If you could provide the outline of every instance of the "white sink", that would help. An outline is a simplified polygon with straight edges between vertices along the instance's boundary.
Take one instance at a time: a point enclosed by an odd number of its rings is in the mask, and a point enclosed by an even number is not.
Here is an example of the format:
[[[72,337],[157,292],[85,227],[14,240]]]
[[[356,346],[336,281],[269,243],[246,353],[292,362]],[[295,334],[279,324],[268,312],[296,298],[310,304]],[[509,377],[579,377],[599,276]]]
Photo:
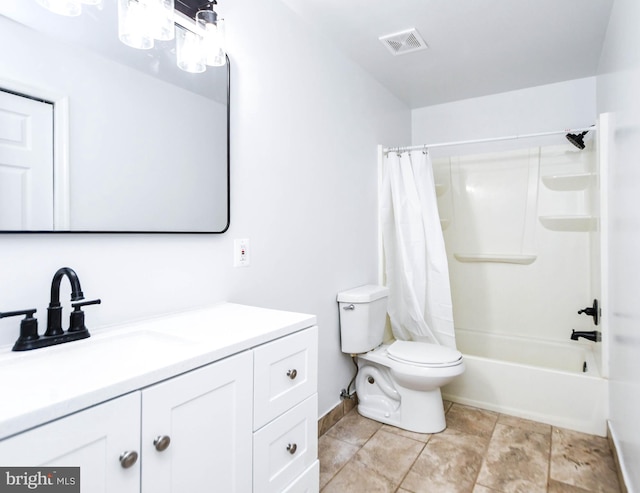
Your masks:
[[[3,355],[0,359],[0,386],[10,379],[13,386],[19,382],[32,387],[34,381],[40,382],[46,392],[67,387],[64,383],[70,380],[82,387],[81,381],[85,380],[92,386],[120,381],[136,375],[156,366],[160,363],[168,365],[175,361],[179,361],[193,353],[196,343],[176,336],[150,331],[137,331],[126,333],[97,335],[86,339],[40,349]]]

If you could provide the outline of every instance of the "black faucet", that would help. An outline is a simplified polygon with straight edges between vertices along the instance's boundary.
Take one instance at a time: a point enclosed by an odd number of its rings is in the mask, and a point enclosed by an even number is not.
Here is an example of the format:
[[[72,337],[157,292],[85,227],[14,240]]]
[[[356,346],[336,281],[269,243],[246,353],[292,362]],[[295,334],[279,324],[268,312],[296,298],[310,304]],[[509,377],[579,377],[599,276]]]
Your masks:
[[[56,272],[53,278],[51,288],[51,297],[48,309],[48,315],[47,328],[43,336],[39,336],[37,320],[34,316],[36,309],[0,313],[0,318],[21,315],[25,315],[20,327],[20,335],[13,347],[13,351],[24,351],[73,341],[90,337],[84,322],[84,313],[80,308],[87,305],[100,304],[102,300],[80,301],[84,299],[78,276],[72,268],[64,267]],[[61,281],[64,276],[68,277],[72,287],[71,299],[74,310],[70,316],[70,326],[67,332],[63,331],[61,322],[62,308],[59,297]]]
[[[571,339],[577,341],[581,337],[589,340],[595,342],[601,342],[601,332],[597,331],[578,331],[572,330]]]
[[[84,298],[79,279],[77,275],[73,269],[66,267],[62,267],[55,274],[52,281],[50,302],[47,310],[48,314],[47,327],[44,336],[57,336],[63,334],[61,323],[62,307],[60,303],[60,287],[62,279],[66,274],[72,287],[71,300],[73,302],[85,299]]]

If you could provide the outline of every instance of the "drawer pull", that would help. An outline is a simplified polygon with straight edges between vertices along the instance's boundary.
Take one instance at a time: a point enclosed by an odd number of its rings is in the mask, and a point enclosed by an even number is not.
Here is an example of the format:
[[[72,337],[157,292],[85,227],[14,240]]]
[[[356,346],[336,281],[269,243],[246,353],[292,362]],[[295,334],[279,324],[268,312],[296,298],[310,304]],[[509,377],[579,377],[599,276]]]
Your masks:
[[[296,453],[297,449],[297,444],[293,443],[292,445],[291,443],[287,445],[287,451],[292,455]]]
[[[292,380],[294,380],[297,376],[297,370],[295,369],[291,369],[287,371],[287,376]]]
[[[169,447],[171,440],[169,436],[165,435],[161,436],[157,436],[153,443],[154,446],[157,451],[161,452],[165,450]]]
[[[121,467],[126,469],[132,467],[137,461],[138,457],[138,453],[134,451],[124,451],[119,458]]]

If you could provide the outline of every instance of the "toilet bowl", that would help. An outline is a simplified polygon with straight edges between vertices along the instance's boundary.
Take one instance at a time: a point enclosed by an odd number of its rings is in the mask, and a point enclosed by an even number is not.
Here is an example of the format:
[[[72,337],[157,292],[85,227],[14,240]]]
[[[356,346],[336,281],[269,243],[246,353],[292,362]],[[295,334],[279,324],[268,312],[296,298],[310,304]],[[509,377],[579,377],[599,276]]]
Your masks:
[[[358,398],[358,412],[366,417],[407,430],[422,433],[437,433],[443,431],[446,427],[443,405],[440,388],[464,372],[465,366],[460,353],[442,346],[418,342],[397,341],[389,345],[382,345],[370,352],[358,355],[358,374],[356,378],[356,391]],[[424,363],[404,360],[391,354],[400,342],[406,348],[412,346],[417,350],[424,350],[428,353],[434,353],[438,349],[444,349],[445,358]]]
[[[382,344],[386,314],[387,288],[368,284],[339,294],[340,320],[342,351],[357,357],[358,371],[356,378],[356,391],[358,398],[358,412],[363,416],[410,431],[422,433],[436,433],[444,430],[446,425],[440,388],[465,371],[462,355],[459,351],[441,345],[409,341],[396,341],[390,344]]]

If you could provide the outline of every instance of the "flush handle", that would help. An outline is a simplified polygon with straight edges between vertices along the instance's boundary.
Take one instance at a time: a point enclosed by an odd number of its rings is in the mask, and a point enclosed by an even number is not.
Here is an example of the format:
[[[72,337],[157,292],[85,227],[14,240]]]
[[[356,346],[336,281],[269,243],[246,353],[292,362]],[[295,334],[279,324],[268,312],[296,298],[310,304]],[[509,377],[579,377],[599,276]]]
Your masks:
[[[121,467],[126,469],[131,467],[137,462],[138,458],[138,453],[134,451],[124,451],[119,458]]]
[[[295,369],[291,369],[287,371],[287,376],[292,380],[294,380],[297,376],[297,370]]]
[[[165,435],[161,436],[157,436],[153,443],[154,446],[157,451],[161,452],[165,450],[169,447],[171,440],[169,436]]]
[[[355,305],[353,304],[349,304],[351,305],[344,306],[343,309],[344,310],[355,310]]]

